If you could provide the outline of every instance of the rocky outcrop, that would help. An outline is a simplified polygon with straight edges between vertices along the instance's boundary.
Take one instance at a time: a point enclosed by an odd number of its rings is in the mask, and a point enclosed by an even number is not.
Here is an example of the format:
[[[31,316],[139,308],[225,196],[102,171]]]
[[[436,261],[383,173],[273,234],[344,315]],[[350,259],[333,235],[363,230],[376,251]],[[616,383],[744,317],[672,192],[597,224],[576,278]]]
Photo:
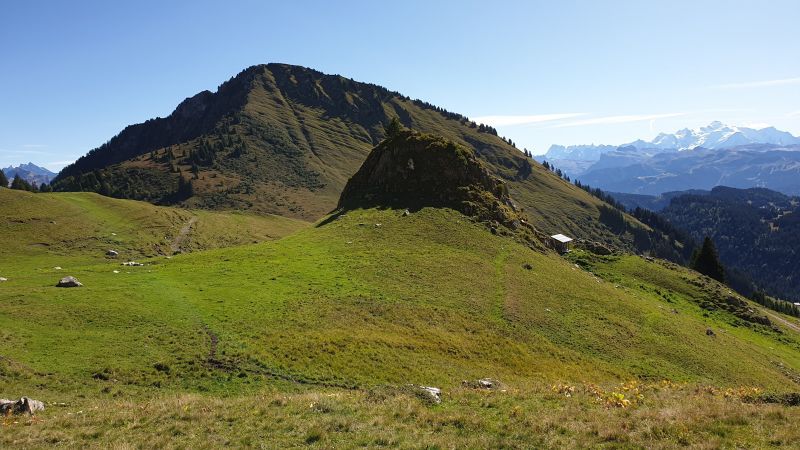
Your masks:
[[[373,149],[357,173],[348,181],[340,198],[338,206],[342,210],[358,208],[383,207],[414,210],[424,207],[449,207],[488,225],[497,234],[501,226],[510,233],[525,230],[534,232],[509,195],[506,182],[492,175],[478,158],[473,150],[437,136],[404,130],[385,140]]]

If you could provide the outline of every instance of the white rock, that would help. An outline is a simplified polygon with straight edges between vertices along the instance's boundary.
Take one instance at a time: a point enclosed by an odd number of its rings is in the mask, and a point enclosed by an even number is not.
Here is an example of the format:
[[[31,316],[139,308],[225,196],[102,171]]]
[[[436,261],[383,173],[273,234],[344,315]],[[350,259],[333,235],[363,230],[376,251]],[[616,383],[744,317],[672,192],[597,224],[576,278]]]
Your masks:
[[[425,386],[419,386],[419,389],[425,394],[430,397],[431,400],[437,404],[441,403],[441,389],[435,387]]]
[[[57,283],[56,287],[62,287],[66,288],[71,287],[79,287],[83,286],[75,277],[71,276],[68,276],[63,278]]]

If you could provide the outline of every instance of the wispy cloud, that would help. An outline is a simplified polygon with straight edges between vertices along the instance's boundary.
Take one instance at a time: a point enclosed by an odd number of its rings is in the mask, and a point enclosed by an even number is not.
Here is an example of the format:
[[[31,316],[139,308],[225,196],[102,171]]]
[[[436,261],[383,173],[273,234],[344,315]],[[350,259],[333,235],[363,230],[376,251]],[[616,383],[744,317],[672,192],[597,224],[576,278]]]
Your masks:
[[[678,112],[674,113],[652,114],[626,115],[607,116],[568,122],[553,125],[552,128],[572,127],[589,125],[612,124],[616,124],[646,121],[653,121],[659,119],[683,116],[690,114],[685,112]]]
[[[522,115],[493,115],[477,117],[473,119],[476,123],[481,123],[493,126],[517,126],[568,119],[586,115],[586,113],[563,113],[559,114]]]
[[[50,155],[53,153],[51,152],[32,150],[0,150],[0,153],[4,153],[16,155]]]
[[[791,78],[759,81],[723,84],[715,86],[714,87],[718,89],[741,89],[765,87],[769,87],[800,84],[800,77],[794,77],[796,78]]]
[[[786,114],[787,117],[800,117],[800,110],[792,112]]]
[[[23,147],[26,148],[44,148],[48,147],[47,145],[43,144],[24,144]]]

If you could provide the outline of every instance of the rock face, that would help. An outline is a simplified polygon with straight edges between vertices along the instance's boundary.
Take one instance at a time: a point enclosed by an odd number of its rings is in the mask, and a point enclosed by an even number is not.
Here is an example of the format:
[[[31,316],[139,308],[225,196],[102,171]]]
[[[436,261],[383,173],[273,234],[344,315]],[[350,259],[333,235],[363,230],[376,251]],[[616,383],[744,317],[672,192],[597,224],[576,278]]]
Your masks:
[[[521,217],[510,197],[505,182],[490,174],[473,150],[436,136],[405,130],[385,140],[373,149],[357,173],[348,181],[340,198],[338,208],[343,209],[379,206],[413,210],[428,206],[452,208],[486,223],[499,224],[513,230],[526,223]]]
[[[72,287],[79,287],[84,286],[74,277],[72,276],[68,276],[61,279],[56,286],[57,287],[65,287],[63,288]]]

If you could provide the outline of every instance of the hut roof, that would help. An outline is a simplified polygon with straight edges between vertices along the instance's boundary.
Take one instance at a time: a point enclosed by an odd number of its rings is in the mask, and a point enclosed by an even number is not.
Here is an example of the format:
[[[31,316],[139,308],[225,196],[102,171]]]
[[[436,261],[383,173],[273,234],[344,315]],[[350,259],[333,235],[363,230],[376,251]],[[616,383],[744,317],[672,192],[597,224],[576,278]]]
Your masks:
[[[567,243],[572,241],[573,239],[562,234],[557,234],[552,236],[551,237],[551,238],[558,241],[562,243]]]

